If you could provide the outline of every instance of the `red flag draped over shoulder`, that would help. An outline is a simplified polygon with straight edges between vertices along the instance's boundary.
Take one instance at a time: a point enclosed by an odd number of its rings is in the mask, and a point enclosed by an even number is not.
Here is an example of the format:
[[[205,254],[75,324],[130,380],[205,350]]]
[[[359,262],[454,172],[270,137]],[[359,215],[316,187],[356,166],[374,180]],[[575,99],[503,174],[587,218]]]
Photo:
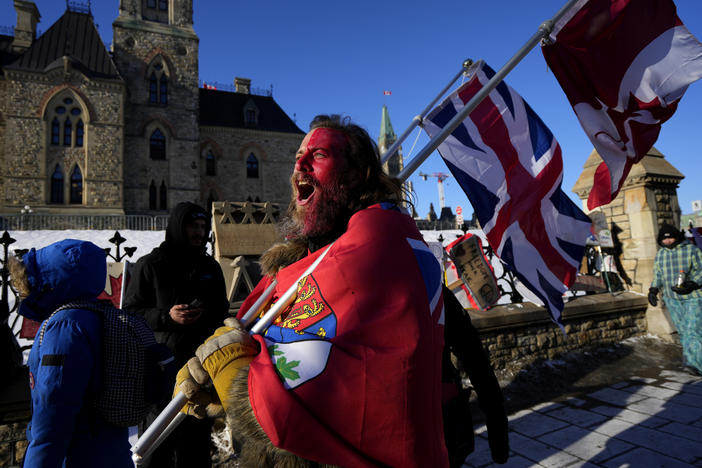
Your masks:
[[[263,349],[249,367],[249,396],[256,418],[274,445],[313,461],[349,467],[372,466],[448,466],[441,419],[440,362],[443,345],[443,308],[440,266],[417,230],[412,219],[392,205],[378,204],[357,213],[350,220],[347,232],[336,241],[314,272],[298,281],[296,302],[261,336],[256,336]],[[282,295],[321,253],[322,249],[278,272],[274,299]],[[244,305],[251,304],[271,280],[265,278]]]
[[[603,161],[596,171],[593,188],[588,199],[588,209],[609,203],[616,197],[633,164],[642,159],[656,141],[662,124],[672,116],[688,85],[702,76],[702,45],[688,31],[677,16],[674,3],[670,0],[580,0],[555,26],[550,36],[550,43],[541,47],[545,58],[568,98],[581,124]]]

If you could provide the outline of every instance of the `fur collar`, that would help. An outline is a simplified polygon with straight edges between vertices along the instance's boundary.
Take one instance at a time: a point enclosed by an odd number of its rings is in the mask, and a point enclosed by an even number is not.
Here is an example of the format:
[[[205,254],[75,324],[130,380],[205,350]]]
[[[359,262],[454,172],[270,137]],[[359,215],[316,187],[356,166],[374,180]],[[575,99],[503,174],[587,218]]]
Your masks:
[[[232,436],[232,447],[241,447],[239,461],[240,468],[334,468],[330,465],[324,465],[305,460],[292,453],[278,448],[273,445],[255,418],[250,402],[248,392],[248,381],[249,365],[239,371],[230,388],[229,401],[226,417]]]

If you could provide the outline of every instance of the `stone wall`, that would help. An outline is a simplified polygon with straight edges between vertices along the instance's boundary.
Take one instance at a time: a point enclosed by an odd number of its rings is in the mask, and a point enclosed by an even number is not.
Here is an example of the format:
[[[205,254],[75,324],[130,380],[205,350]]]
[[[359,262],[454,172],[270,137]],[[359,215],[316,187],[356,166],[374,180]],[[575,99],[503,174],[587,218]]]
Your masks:
[[[651,282],[654,258],[657,250],[656,237],[661,224],[666,223],[679,226],[680,220],[680,210],[676,190],[680,181],[685,177],[668,162],[658,150],[652,147],[640,162],[632,166],[619,194],[612,202],[595,209],[605,215],[614,240],[616,260],[620,275],[634,291],[646,292]],[[593,185],[594,174],[602,159],[594,149],[585,163],[584,169],[572,190],[583,200],[583,208],[587,214],[586,202]]]
[[[304,136],[300,134],[265,132],[254,130],[217,127],[201,127],[201,148],[200,161],[202,185],[201,190],[204,202],[212,191],[218,200],[243,201],[249,199],[264,202],[268,201],[279,204],[285,211],[291,196],[289,180],[293,170],[296,152]],[[257,178],[247,178],[246,159],[252,152],[258,160],[259,169]],[[216,176],[205,176],[205,158],[210,149],[216,159]]]
[[[0,423],[0,467],[19,468],[25,453],[28,443],[26,439],[26,428],[29,421],[29,416],[24,420],[8,423]]]
[[[29,380],[27,368],[23,367],[19,372],[5,372],[2,385],[0,385],[0,467],[19,467],[28,444],[26,438],[26,428],[31,418]]]
[[[199,128],[198,123],[198,39],[189,21],[181,22],[180,12],[175,15],[181,24],[164,24],[142,20],[138,11],[141,7],[140,2],[126,1],[113,27],[113,55],[116,65],[127,84],[129,94],[126,106],[124,151],[125,166],[124,205],[127,212],[149,212],[149,188],[152,180],[158,189],[164,182],[168,193],[167,210],[184,201],[197,202],[200,198],[200,183],[198,165]],[[149,103],[149,74],[156,63],[168,78],[167,104]],[[166,160],[152,160],[149,155],[151,133],[158,128],[166,137]],[[180,2],[178,6],[182,9],[192,2]]]
[[[595,295],[581,296],[568,302],[562,314],[566,335],[551,321],[545,309],[529,303],[498,306],[487,311],[469,310],[473,324],[477,328],[484,346],[489,353],[494,368],[500,369],[515,365],[518,360],[520,366],[534,361],[555,359],[559,356],[570,351],[607,346],[633,336],[641,335],[647,332],[646,310],[647,302],[646,297],[635,293],[626,292],[615,294],[606,293]]]
[[[83,203],[79,208],[122,212],[122,119],[124,86],[121,81],[91,80],[65,63],[63,68],[41,73],[6,71],[6,79],[0,82],[0,113],[4,118],[4,136],[0,134],[0,153],[4,156],[0,167],[3,189],[0,195],[0,205],[9,212],[16,211],[29,204],[37,212],[61,211],[69,205],[54,205],[50,204],[50,177],[58,163],[63,171],[65,191],[67,198],[71,170],[78,164],[83,178]],[[85,134],[82,148],[50,145],[50,124],[46,115],[55,106],[54,97],[69,97],[79,102],[82,110],[81,117],[85,125]]]

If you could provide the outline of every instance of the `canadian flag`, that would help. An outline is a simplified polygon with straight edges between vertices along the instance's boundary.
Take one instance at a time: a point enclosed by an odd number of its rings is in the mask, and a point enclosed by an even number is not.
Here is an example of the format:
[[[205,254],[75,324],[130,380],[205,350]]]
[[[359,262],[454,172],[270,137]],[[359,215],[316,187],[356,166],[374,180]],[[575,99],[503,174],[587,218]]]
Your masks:
[[[383,93],[385,95],[390,95],[392,94],[391,91],[387,90],[384,90]]]
[[[633,164],[641,160],[657,140],[662,124],[672,116],[688,85],[702,77],[702,44],[690,33],[677,16],[675,5],[671,0],[580,0],[555,26],[550,36],[550,43],[541,47],[545,58],[568,98],[583,128],[603,161],[596,170],[593,188],[588,199],[588,210],[610,203],[617,195]]]

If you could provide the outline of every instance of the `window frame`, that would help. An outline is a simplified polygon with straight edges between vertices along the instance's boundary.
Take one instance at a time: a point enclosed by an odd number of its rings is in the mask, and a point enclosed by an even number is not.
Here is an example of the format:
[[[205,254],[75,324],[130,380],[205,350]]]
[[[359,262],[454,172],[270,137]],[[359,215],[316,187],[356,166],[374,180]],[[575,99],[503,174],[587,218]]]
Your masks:
[[[171,73],[164,56],[160,54],[155,56],[149,64],[146,71],[145,78],[147,82],[147,104],[151,106],[160,106],[164,107],[168,105],[169,91],[171,79]]]
[[[252,151],[246,159],[246,178],[249,179],[253,178],[258,179],[259,177],[259,171],[260,165],[258,159]]]
[[[160,161],[167,160],[167,139],[165,133],[157,126],[151,133],[149,137],[149,159],[156,161]]]
[[[84,180],[82,172],[78,164],[76,164],[71,172],[70,180],[69,199],[69,204],[73,205],[78,204],[83,204],[83,197],[84,193],[83,188],[83,182]],[[74,178],[77,173],[78,178]]]
[[[50,193],[49,204],[65,204],[65,177],[61,165],[57,163],[53,172],[50,179]],[[58,177],[56,177],[58,173]]]

